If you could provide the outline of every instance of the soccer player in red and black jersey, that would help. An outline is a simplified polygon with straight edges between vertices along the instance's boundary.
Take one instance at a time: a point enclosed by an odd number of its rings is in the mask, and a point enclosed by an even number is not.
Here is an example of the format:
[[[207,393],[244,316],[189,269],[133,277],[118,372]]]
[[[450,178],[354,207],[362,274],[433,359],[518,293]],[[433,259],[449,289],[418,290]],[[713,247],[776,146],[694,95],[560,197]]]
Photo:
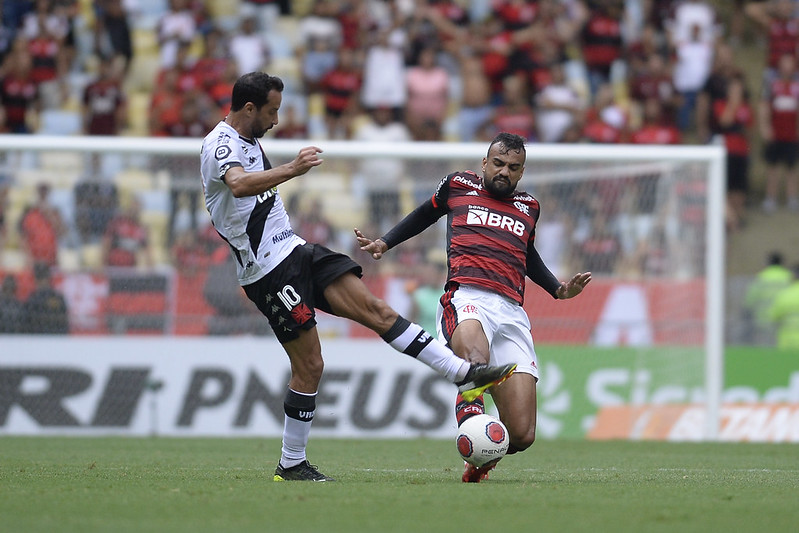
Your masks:
[[[431,199],[423,203],[382,237],[372,241],[356,228],[355,232],[360,248],[378,259],[391,248],[420,233],[445,214],[448,220],[448,277],[437,315],[438,333],[458,355],[470,361],[498,364],[513,361],[517,366],[516,372],[503,382],[490,389],[501,419],[509,431],[510,442],[509,454],[529,448],[535,439],[537,362],[528,316],[522,307],[526,276],[557,299],[567,299],[579,295],[592,278],[590,272],[576,274],[567,282],[559,281],[543,262],[534,246],[535,230],[540,211],[539,203],[531,194],[515,190],[523,174],[526,155],[525,138],[504,132],[494,138],[482,163],[482,176],[470,171],[453,173],[443,178]],[[482,396],[469,403],[459,394],[456,403],[456,417],[459,425],[469,417],[484,412]],[[464,482],[480,482],[495,465],[478,468],[467,464],[462,478]]]

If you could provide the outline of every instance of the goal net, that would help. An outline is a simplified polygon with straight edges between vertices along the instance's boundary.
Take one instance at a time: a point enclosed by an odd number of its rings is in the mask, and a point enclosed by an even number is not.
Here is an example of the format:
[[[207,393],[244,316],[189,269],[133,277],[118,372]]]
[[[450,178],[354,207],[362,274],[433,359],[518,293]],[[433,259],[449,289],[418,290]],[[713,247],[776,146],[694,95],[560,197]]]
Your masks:
[[[722,383],[724,250],[724,150],[715,146],[643,147],[596,145],[530,145],[521,189],[533,194],[542,206],[535,244],[545,262],[562,280],[579,271],[593,271],[594,281],[582,296],[567,302],[557,302],[533,285],[527,287],[525,307],[530,317],[542,371],[539,426],[544,433],[565,407],[559,386],[582,378],[588,400],[596,405],[699,404],[705,407],[704,438],[717,436]],[[2,136],[0,140],[0,202],[3,224],[0,245],[0,273],[4,289],[2,334],[63,333],[100,336],[128,335],[187,336],[272,335],[264,321],[238,291],[226,246],[211,229],[203,204],[199,174],[199,139]],[[376,263],[355,247],[353,226],[376,238],[432,193],[441,177],[455,170],[479,170],[488,144],[406,143],[394,144],[315,141],[323,151],[324,165],[278,187],[298,235],[351,254],[364,267],[366,283],[399,311],[427,326],[442,279],[446,230],[443,220]],[[343,320],[320,314],[319,329],[325,337],[358,338],[374,334]],[[40,283],[51,283],[64,298],[65,308],[49,302],[33,316],[23,308]],[[264,140],[262,144],[274,166],[290,161],[305,142]],[[599,366],[605,360],[601,373],[582,370]],[[587,430],[594,421],[587,417],[581,423]],[[37,280],[45,271],[50,280]]]

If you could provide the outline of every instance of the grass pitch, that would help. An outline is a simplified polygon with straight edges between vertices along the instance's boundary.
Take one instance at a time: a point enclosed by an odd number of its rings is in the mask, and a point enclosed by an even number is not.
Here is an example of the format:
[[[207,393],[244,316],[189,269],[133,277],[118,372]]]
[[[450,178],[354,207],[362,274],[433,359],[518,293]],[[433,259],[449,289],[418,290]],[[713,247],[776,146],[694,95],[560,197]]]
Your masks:
[[[0,439],[0,518],[3,532],[222,532],[455,531],[611,531],[615,532],[700,531],[795,531],[799,522],[799,448],[795,445],[769,444],[687,444],[627,442],[541,441],[525,453],[506,457],[485,483],[461,484],[461,465],[452,442],[435,440],[312,440],[309,455],[322,471],[338,479],[336,483],[319,484],[271,481],[280,446],[276,439],[181,439],[4,437]]]

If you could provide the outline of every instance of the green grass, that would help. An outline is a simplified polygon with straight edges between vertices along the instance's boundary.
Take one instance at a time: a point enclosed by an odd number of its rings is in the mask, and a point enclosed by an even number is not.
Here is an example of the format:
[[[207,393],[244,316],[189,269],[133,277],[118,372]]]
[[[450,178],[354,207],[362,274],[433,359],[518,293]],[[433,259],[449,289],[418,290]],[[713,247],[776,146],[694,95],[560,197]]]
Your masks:
[[[433,440],[312,440],[310,457],[339,482],[324,484],[271,482],[280,443],[274,439],[182,439],[2,437],[0,443],[0,529],[5,532],[75,532],[320,531],[454,531],[611,531],[615,532],[700,531],[795,531],[799,522],[799,449],[794,445],[756,444],[686,444],[625,442],[540,441],[528,452],[505,458],[485,483],[460,484],[461,469],[452,442]]]

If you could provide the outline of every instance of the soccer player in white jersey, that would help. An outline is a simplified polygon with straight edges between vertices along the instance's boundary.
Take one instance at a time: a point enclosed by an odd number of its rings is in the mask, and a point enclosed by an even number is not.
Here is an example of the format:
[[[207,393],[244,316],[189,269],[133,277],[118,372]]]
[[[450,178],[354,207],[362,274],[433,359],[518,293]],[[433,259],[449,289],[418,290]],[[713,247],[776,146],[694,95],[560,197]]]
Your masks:
[[[438,310],[437,325],[439,335],[459,355],[472,362],[518,365],[515,373],[502,383],[489,389],[510,438],[509,454],[527,449],[535,439],[537,362],[528,316],[522,307],[526,276],[559,300],[577,296],[591,280],[591,273],[578,273],[566,282],[559,281],[544,264],[534,246],[535,227],[541,211],[538,202],[533,196],[515,189],[523,174],[526,155],[525,140],[516,134],[500,133],[491,143],[482,164],[482,176],[470,171],[455,172],[442,179],[432,197],[421,205],[382,237],[372,241],[356,229],[356,237],[360,248],[378,259],[391,248],[423,231],[442,216],[448,216],[448,277]],[[456,402],[456,418],[459,425],[471,416],[484,412],[483,395],[472,400],[459,393]],[[478,482],[486,478],[495,463],[478,468],[466,463],[462,481]]]
[[[284,403],[285,412],[282,451],[274,477],[275,481],[294,480],[331,481],[306,459],[306,448],[316,404],[316,392],[324,368],[315,318],[315,308],[353,320],[373,330],[394,348],[423,362],[457,385],[460,392],[471,398],[477,397],[487,388],[507,378],[516,367],[512,363],[500,367],[468,362],[457,356],[417,325],[400,316],[383,301],[372,295],[361,280],[362,268],[347,256],[306,241],[294,233],[276,186],[300,176],[322,163],[320,148],[312,146],[302,148],[292,162],[273,168],[257,140],[278,123],[278,113],[282,100],[283,82],[278,78],[258,71],[241,76],[233,86],[231,112],[204,139],[201,155],[201,169],[206,206],[216,231],[229,245],[237,266],[238,279],[246,294],[266,317],[289,357],[292,371]]]

